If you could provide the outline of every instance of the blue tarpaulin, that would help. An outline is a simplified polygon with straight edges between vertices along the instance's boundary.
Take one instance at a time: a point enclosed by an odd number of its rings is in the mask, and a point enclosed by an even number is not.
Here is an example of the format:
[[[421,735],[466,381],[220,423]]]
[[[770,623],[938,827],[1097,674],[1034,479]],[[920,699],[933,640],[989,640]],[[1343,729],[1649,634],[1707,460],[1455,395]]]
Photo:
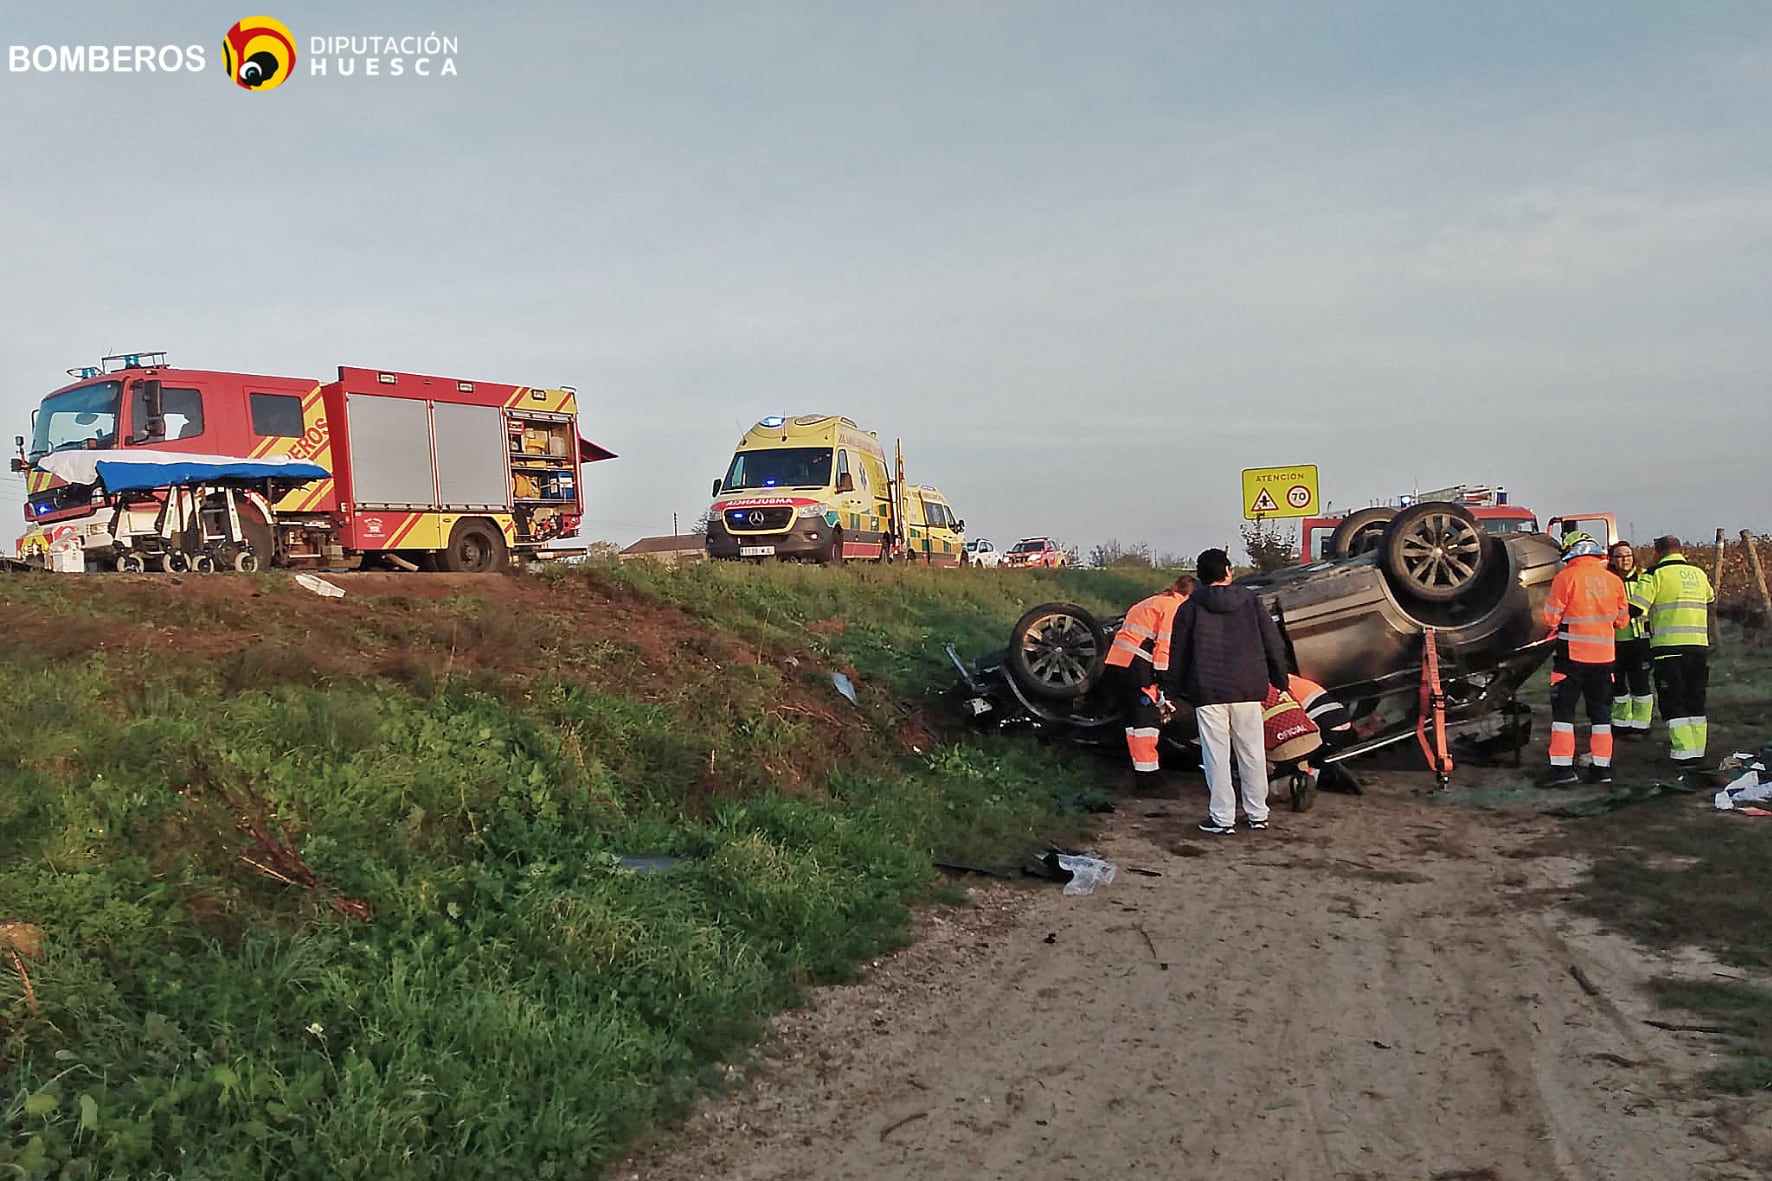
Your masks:
[[[115,492],[150,489],[182,484],[215,483],[226,480],[241,481],[272,479],[297,482],[328,478],[329,473],[317,464],[303,462],[275,464],[252,461],[226,461],[206,463],[186,461],[165,463],[112,461],[101,461],[96,465],[98,476],[108,491]]]
[[[281,457],[251,458],[127,449],[65,451],[44,456],[37,465],[72,484],[88,485],[101,481],[109,492],[147,490],[178,484],[257,481],[269,478],[292,484],[328,478],[331,474],[318,464]]]

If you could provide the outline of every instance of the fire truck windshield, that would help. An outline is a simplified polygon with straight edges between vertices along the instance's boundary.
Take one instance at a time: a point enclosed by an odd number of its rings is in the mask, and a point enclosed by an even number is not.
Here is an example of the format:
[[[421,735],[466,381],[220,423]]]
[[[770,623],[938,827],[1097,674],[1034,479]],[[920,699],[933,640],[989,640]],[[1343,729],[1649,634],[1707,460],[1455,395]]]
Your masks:
[[[109,381],[75,388],[45,399],[37,415],[29,457],[34,460],[50,452],[86,446],[89,441],[96,445],[110,446],[115,444],[122,383]]]
[[[803,447],[737,452],[723,483],[723,490],[756,489],[775,487],[823,488],[831,484],[832,448]]]

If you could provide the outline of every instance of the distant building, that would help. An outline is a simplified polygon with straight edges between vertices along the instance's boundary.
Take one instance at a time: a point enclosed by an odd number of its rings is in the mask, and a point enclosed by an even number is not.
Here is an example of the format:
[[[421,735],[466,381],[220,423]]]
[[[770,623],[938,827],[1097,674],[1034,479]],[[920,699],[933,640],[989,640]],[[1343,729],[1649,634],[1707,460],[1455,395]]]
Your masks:
[[[701,533],[666,535],[642,538],[619,552],[618,559],[623,562],[639,559],[650,559],[672,567],[683,563],[706,560],[706,535]]]

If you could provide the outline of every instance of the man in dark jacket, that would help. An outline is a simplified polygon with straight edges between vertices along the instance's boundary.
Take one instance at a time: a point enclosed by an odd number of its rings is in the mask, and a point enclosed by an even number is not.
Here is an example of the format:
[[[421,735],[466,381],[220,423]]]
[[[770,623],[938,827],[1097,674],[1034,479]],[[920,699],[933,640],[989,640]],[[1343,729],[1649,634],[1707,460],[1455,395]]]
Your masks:
[[[1164,687],[1169,695],[1189,701],[1195,708],[1210,796],[1209,817],[1200,830],[1215,835],[1234,835],[1237,799],[1232,779],[1231,750],[1234,745],[1240,776],[1243,807],[1250,828],[1265,829],[1268,822],[1268,788],[1262,705],[1270,685],[1284,692],[1288,685],[1288,664],[1277,626],[1251,590],[1231,585],[1231,562],[1223,549],[1208,549],[1197,557],[1197,574],[1202,587],[1176,612]]]

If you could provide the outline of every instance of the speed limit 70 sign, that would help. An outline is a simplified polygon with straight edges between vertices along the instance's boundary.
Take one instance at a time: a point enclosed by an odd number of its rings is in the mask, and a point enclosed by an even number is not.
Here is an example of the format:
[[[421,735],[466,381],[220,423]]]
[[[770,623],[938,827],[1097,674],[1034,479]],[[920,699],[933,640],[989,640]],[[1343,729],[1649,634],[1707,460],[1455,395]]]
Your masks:
[[[1319,509],[1318,476],[1316,464],[1243,469],[1242,478],[1244,518],[1254,520],[1278,517],[1306,517],[1316,515]]]

